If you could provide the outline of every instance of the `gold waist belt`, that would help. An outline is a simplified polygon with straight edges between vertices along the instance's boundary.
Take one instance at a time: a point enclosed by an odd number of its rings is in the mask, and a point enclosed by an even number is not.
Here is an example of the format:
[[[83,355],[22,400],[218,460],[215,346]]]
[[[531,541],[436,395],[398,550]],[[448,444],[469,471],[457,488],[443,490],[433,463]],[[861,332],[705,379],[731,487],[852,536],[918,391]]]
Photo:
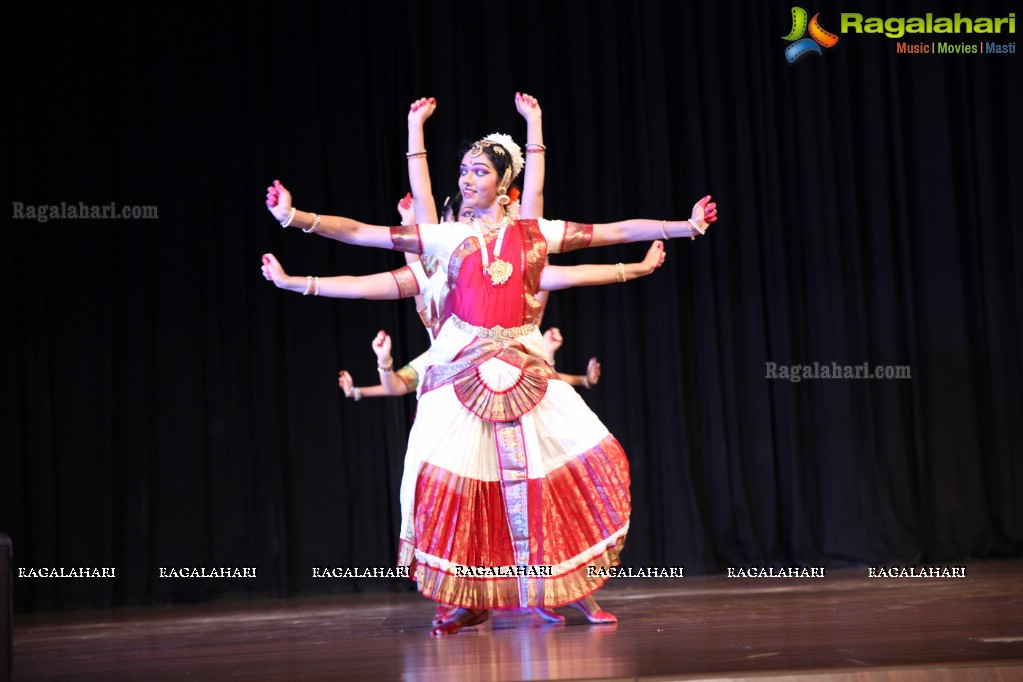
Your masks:
[[[450,319],[456,328],[466,333],[471,334],[477,337],[495,340],[499,340],[513,338],[527,335],[537,330],[537,326],[534,322],[510,328],[505,328],[499,325],[491,328],[472,325],[459,318],[456,314],[452,314]]]

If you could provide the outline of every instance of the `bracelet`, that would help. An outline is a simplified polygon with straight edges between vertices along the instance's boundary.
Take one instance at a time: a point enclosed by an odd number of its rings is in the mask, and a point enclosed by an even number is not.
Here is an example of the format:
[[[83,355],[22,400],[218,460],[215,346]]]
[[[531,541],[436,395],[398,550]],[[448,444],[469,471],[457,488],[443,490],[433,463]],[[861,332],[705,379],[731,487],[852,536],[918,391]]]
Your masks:
[[[307,286],[302,296],[307,296],[311,294],[315,296],[319,296],[319,281],[318,276],[313,276],[309,275],[307,278]]]
[[[296,208],[292,207],[286,219],[280,223],[282,228],[286,228],[290,226],[295,216],[296,212]]]
[[[539,143],[526,143],[525,146],[528,154],[529,151],[546,152],[546,145]]]
[[[362,399],[362,395],[360,387],[353,387],[352,392],[352,397],[354,401],[358,401]]]
[[[705,234],[705,231],[700,229],[694,221],[693,222],[692,218],[687,219],[690,226],[690,237],[693,241],[695,238],[694,230],[701,235],[701,236]]]
[[[312,226],[307,229],[301,230],[305,233],[310,233],[315,232],[318,228],[320,224],[321,218],[318,214],[313,213],[314,219]]]
[[[407,159],[417,158],[421,157],[425,157],[427,155],[427,151],[424,149],[419,151],[413,152],[407,152],[406,155]]]
[[[660,225],[662,236],[665,241],[670,240],[670,236],[668,234],[666,230],[665,221],[661,219]]]
[[[377,369],[380,374],[386,374],[391,372],[393,368],[393,358],[390,358],[386,366],[380,366],[378,363]]]
[[[624,267],[623,263],[620,262],[616,264],[616,276],[617,282],[622,283],[626,282]]]
[[[588,376],[583,374],[581,383],[585,388],[590,389],[592,388],[592,384],[588,381]]]

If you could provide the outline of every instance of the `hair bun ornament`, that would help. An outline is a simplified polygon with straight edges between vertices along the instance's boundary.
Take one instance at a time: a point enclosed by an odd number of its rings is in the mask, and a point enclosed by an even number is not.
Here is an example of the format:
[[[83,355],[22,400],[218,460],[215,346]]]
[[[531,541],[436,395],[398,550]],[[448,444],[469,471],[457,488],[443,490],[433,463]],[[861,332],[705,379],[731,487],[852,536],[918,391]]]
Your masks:
[[[501,133],[494,133],[484,137],[482,141],[486,141],[500,145],[510,153],[511,157],[513,175],[513,179],[517,177],[521,172],[524,166],[524,161],[521,149],[511,136]]]

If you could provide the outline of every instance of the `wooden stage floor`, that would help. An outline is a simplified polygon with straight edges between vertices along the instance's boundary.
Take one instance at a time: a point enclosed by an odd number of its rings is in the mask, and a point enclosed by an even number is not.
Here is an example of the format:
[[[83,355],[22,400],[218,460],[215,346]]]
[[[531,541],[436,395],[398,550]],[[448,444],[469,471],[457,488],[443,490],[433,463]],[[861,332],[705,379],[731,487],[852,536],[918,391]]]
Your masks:
[[[881,680],[1023,680],[1023,561],[968,563],[966,578],[869,578],[866,568],[829,571],[824,579],[697,577],[669,580],[615,578],[599,593],[601,604],[621,619],[616,625],[591,625],[569,608],[567,625],[542,624],[535,616],[501,613],[482,626],[441,638],[427,635],[434,605],[415,593],[382,593],[59,614],[34,614],[15,617],[14,680],[480,680],[823,680],[827,682]]]

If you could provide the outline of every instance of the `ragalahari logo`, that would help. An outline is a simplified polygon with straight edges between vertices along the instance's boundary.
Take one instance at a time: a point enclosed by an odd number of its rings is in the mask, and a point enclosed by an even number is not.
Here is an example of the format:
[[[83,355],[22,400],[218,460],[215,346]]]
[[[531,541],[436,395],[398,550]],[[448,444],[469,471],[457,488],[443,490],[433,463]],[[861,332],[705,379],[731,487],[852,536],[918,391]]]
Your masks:
[[[785,54],[789,63],[794,63],[803,57],[811,53],[822,55],[821,47],[830,48],[837,44],[839,37],[822,28],[818,21],[819,13],[816,14],[807,22],[807,12],[803,8],[793,6],[792,11],[792,28],[789,34],[782,39],[792,42],[785,50]],[[803,37],[808,29],[810,37]]]

